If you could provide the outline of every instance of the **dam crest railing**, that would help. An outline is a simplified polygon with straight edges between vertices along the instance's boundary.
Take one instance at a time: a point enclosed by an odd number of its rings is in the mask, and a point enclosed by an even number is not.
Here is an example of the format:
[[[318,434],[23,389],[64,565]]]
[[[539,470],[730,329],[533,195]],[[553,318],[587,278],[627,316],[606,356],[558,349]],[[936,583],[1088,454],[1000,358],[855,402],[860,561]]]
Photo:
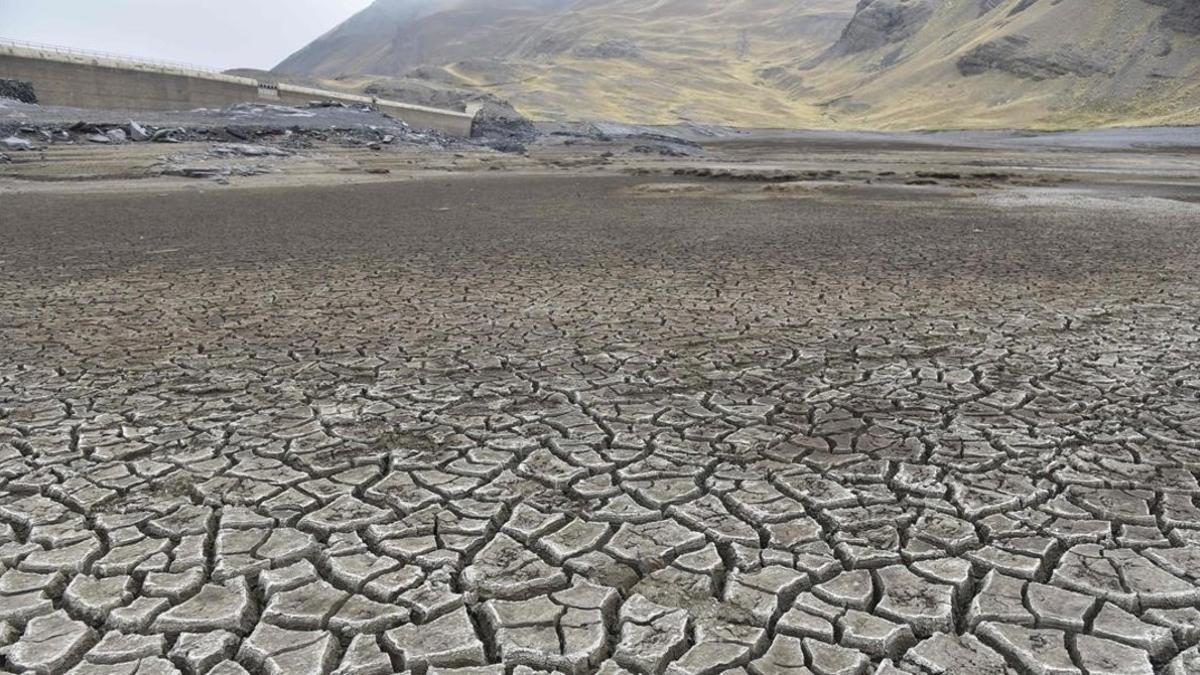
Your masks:
[[[205,66],[190,63],[140,57],[97,50],[91,50],[16,39],[0,36],[0,51],[7,47],[33,51],[81,60],[103,61],[124,66],[135,66],[139,68],[213,76],[231,77],[215,67]]]

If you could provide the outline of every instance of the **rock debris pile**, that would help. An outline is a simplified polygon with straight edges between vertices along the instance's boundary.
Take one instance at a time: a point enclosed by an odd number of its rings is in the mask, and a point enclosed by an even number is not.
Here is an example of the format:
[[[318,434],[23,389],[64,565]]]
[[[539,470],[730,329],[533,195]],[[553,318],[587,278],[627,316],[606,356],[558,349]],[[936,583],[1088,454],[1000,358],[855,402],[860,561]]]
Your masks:
[[[36,104],[38,100],[32,83],[26,81],[4,78],[0,78],[0,99],[8,99],[28,104]]]
[[[412,146],[437,150],[471,147],[488,147],[504,152],[525,152],[524,144],[537,136],[531,125],[512,128],[496,124],[482,126],[476,139],[455,138],[434,130],[420,130],[370,108],[316,102],[305,108],[244,103],[217,110],[202,109],[180,113],[146,113],[142,119],[98,122],[60,121],[64,116],[90,114],[95,118],[112,117],[111,113],[67,109],[45,108],[8,101],[0,106],[0,138],[9,138],[41,148],[63,144],[89,144],[116,145],[147,142],[160,143],[198,142],[270,145],[294,150],[307,148],[318,142],[378,150],[388,146]]]

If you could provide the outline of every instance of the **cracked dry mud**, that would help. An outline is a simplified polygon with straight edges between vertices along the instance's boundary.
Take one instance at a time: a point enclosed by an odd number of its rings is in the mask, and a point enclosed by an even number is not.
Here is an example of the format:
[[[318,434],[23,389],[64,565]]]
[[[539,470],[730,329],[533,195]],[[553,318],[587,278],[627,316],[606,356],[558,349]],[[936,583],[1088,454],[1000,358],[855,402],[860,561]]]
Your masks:
[[[1200,673],[1200,348],[1197,220],[1185,212],[999,209],[941,199],[875,200],[870,194],[817,200],[636,199],[630,178],[488,178],[332,188],[196,193],[6,197],[0,298],[0,670],[41,673],[491,673],[798,674]]]

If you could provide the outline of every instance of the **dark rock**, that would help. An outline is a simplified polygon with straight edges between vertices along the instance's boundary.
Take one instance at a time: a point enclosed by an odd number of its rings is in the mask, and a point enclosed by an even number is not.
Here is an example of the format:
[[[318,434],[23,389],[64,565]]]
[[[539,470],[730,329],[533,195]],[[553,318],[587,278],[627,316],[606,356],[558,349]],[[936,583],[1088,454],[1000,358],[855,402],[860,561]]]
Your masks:
[[[505,153],[524,154],[527,150],[527,144],[537,140],[539,133],[533,122],[505,104],[485,104],[478,112],[473,123],[471,137],[479,144]]]
[[[504,139],[522,143],[528,143],[536,140],[538,133],[534,123],[510,107],[492,104],[484,106],[476,115],[472,129],[472,138],[495,139]]]
[[[518,154],[524,154],[527,150],[527,146],[521,143],[513,141],[505,141],[504,140],[485,143],[486,146],[503,153]]]
[[[1004,3],[1004,0],[979,0],[979,11],[978,15],[982,16],[992,11],[999,6]]]
[[[957,68],[964,77],[978,75],[991,71],[1003,72],[1025,79],[1040,81],[1071,75],[1086,77],[1110,72],[1103,64],[1070,47],[1061,47],[1052,51],[1034,51],[1030,46],[1030,40],[1023,36],[1008,36],[977,46],[958,59]]]
[[[175,128],[173,129],[161,129],[153,134],[151,138],[151,142],[170,143],[177,143],[181,142],[180,136],[186,132],[183,129]]]
[[[1161,20],[1163,25],[1171,30],[1191,35],[1200,35],[1200,3],[1195,0],[1143,0],[1147,3],[1168,8]]]
[[[642,58],[642,53],[639,47],[631,41],[622,39],[613,39],[595,44],[580,46],[574,50],[575,55],[584,58],[609,59],[621,59],[636,60]]]
[[[920,31],[933,15],[935,4],[932,0],[859,0],[855,13],[838,40],[830,49],[826,56],[841,56],[870,50],[905,40]]]
[[[190,178],[217,178],[223,175],[222,169],[218,168],[204,167],[171,167],[163,171],[164,175],[176,176]]]
[[[859,101],[854,99],[850,96],[843,96],[822,104],[826,107],[840,112],[854,114],[867,112],[872,108],[871,104],[864,101]]]
[[[10,79],[0,78],[0,99],[12,99],[23,103],[34,104],[38,102],[32,82]]]
[[[691,153],[686,150],[667,144],[642,144],[633,146],[630,151],[634,153],[645,154],[656,154],[671,157],[684,157],[691,156]]]
[[[198,167],[192,166],[170,166],[162,170],[163,175],[200,179],[219,179],[234,176],[252,176],[270,172],[266,167],[256,166],[211,167],[207,166]]]
[[[577,142],[585,140],[602,143],[609,143],[613,141],[613,137],[601,131],[591,124],[587,124],[584,128],[576,130],[559,130],[551,132],[549,136],[562,137],[566,137]],[[564,143],[571,143],[571,140]]]
[[[650,141],[653,143],[686,148],[692,150],[701,150],[702,146],[698,143],[681,137],[662,134],[642,132],[628,136],[632,139]]]
[[[1009,12],[1008,16],[1014,16],[1032,7],[1038,0],[1022,0]]]

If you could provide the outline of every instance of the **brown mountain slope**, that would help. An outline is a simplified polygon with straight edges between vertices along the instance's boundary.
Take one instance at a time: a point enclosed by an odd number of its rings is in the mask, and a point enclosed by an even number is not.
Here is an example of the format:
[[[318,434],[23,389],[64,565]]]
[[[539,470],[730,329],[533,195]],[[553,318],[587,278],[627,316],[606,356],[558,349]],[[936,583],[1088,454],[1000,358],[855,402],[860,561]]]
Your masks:
[[[607,119],[639,123],[708,122],[749,126],[879,128],[962,127],[1059,127],[1104,124],[1199,123],[1200,112],[1200,1],[1186,0],[379,0],[375,4],[280,64],[275,72],[338,79],[340,87],[373,88],[396,95],[464,89],[510,100],[522,112],[543,119]]]
[[[822,109],[776,86],[769,63],[785,63],[798,56],[814,57],[830,46],[852,14],[855,0],[553,0],[381,0],[277,66],[279,74],[309,74],[340,79],[340,86],[372,87],[394,96],[421,88],[421,81],[476,90],[512,101],[522,112],[546,119],[602,118],[635,122],[672,123],[684,119],[763,126],[824,126]]]
[[[399,75],[418,66],[432,63],[443,64],[471,58],[505,56],[547,15],[552,14],[570,4],[570,0],[506,0],[489,2],[482,0],[378,0],[369,7],[291,56],[274,69],[280,73],[331,76],[353,74]]]
[[[877,127],[1087,126],[1109,124],[1200,123],[1200,23],[1191,0],[917,0],[866,0],[840,39],[817,64],[796,62],[808,75],[809,84],[828,98],[831,118],[835,123]]]

